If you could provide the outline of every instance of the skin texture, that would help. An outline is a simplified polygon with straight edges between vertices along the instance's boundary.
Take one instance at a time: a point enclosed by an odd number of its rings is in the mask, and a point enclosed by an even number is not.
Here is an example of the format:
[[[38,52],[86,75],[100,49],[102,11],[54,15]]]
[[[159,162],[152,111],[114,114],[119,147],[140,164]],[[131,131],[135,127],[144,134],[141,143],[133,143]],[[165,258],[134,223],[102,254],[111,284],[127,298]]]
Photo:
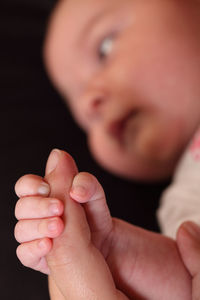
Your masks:
[[[67,299],[110,299],[120,299],[126,296],[130,299],[166,300],[191,299],[191,278],[180,257],[175,241],[164,236],[147,231],[129,224],[119,219],[111,218],[106,202],[105,196],[102,188],[95,177],[87,173],[78,173],[74,162],[70,156],[61,150],[52,153],[48,159],[45,179],[32,175],[27,175],[19,180],[16,185],[16,192],[19,196],[29,189],[34,195],[29,194],[28,207],[26,203],[28,196],[21,197],[16,207],[16,214],[20,219],[15,229],[15,235],[18,241],[23,241],[17,251],[19,259],[28,266],[50,275],[50,285],[51,299],[59,300],[58,295]],[[62,207],[60,201],[65,205],[62,218],[56,217],[57,225],[54,229],[52,242],[52,231],[43,231],[44,227],[40,225],[51,221],[53,216],[49,214],[48,204],[44,217],[44,205],[48,198],[50,206],[53,199],[57,199],[58,207]],[[37,195],[39,186],[45,182],[49,183],[50,190],[49,198],[43,197],[45,203],[40,202],[41,196]],[[37,244],[43,240],[45,246],[38,249]],[[33,216],[39,225],[36,231],[33,221]],[[56,168],[52,170],[52,164],[55,168],[54,162],[57,155],[58,160]]]
[[[45,46],[45,58],[48,71],[54,83],[67,102],[76,120],[86,132],[90,149],[100,164],[110,171],[129,178],[149,180],[161,179],[171,174],[180,155],[192,136],[200,121],[200,86],[199,82],[200,74],[200,29],[199,2],[186,0],[182,1],[174,0],[113,0],[109,1],[87,0],[67,0],[59,3],[51,18]],[[102,50],[106,39],[110,39],[109,50]]]
[[[112,0],[108,1],[104,0],[70,0],[60,1],[52,16],[46,41],[45,56],[47,67],[54,83],[66,100],[76,120],[86,132],[91,150],[101,165],[113,172],[126,177],[148,180],[161,179],[171,174],[177,161],[200,121],[200,89],[199,80],[200,76],[199,5],[197,1],[182,1],[168,0]],[[16,238],[22,243],[18,249],[18,256],[25,265],[50,274],[50,288],[52,299],[80,299],[80,290],[82,299],[94,299],[94,293],[97,299],[138,299],[191,299],[191,277],[193,281],[193,296],[198,299],[199,264],[194,272],[193,266],[198,259],[197,245],[182,229],[178,236],[178,247],[190,274],[186,271],[179,255],[175,241],[135,227],[119,220],[111,219],[105,205],[105,196],[101,197],[104,209],[98,214],[95,205],[90,205],[90,188],[84,202],[80,195],[74,203],[69,196],[70,187],[77,174],[77,168],[69,157],[62,153],[61,163],[57,166],[52,160],[48,161],[46,175],[44,181],[49,184],[50,190],[46,200],[57,200],[59,208],[56,216],[48,216],[45,221],[36,208],[35,223],[27,213],[28,209],[23,198],[17,210],[19,221],[15,231]],[[30,187],[21,182],[23,193],[20,197],[35,196],[39,207],[47,207],[38,198],[38,192],[31,194],[31,190],[36,183],[34,178],[25,178],[30,180]],[[98,219],[105,218],[103,230],[93,221]],[[47,230],[50,219],[57,224],[51,232]],[[110,38],[111,44],[106,50],[103,46],[106,38]],[[194,254],[194,261],[187,259],[189,251]],[[39,250],[37,242],[43,242],[43,247]],[[98,276],[94,277],[94,271],[98,270]],[[91,176],[85,181],[90,182]],[[33,255],[28,257],[30,250]],[[39,228],[38,234],[34,228]]]
[[[177,244],[183,260],[193,279],[192,282],[192,300],[198,300],[200,297],[200,283],[199,285],[200,279],[200,227],[195,224],[191,222],[186,222],[181,225],[177,234]]]

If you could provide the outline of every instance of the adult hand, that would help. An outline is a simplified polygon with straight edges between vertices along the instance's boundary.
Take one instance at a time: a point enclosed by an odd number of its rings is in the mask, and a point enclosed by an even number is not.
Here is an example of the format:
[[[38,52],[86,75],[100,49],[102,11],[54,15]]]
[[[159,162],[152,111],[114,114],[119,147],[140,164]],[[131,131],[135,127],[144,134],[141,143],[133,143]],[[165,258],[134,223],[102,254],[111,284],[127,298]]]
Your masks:
[[[92,244],[90,230],[83,207],[78,203],[71,199],[69,195],[69,191],[71,187],[73,178],[77,173],[76,165],[70,155],[62,151],[53,151],[47,163],[45,180],[49,183],[51,189],[50,196],[61,200],[65,203],[64,218],[65,228],[61,235],[53,240],[53,248],[47,256],[47,262],[50,269],[51,280],[58,291],[53,291],[51,286],[52,295],[59,295],[60,299],[66,299],[75,300],[79,299],[86,300],[102,299],[115,300],[117,299],[124,300],[128,298],[116,289],[111,273],[105,260],[98,249]]]
[[[138,228],[120,220],[115,220],[114,233],[112,240],[111,250],[107,258],[95,247],[91,236],[91,231],[86,216],[85,211],[81,205],[70,198],[69,193],[72,183],[74,177],[77,173],[77,168],[72,158],[62,150],[51,154],[47,164],[45,180],[49,183],[51,190],[50,196],[64,201],[65,205],[64,217],[65,229],[61,235],[53,240],[53,248],[47,257],[47,261],[51,272],[51,284],[50,288],[51,292],[55,294],[55,288],[60,293],[60,297],[64,296],[64,299],[127,299],[126,296],[130,299],[175,299],[191,299],[191,280],[183,265],[178,252],[175,241],[160,235]],[[115,287],[115,283],[119,289],[125,293],[124,295]],[[54,299],[59,300],[58,296]]]

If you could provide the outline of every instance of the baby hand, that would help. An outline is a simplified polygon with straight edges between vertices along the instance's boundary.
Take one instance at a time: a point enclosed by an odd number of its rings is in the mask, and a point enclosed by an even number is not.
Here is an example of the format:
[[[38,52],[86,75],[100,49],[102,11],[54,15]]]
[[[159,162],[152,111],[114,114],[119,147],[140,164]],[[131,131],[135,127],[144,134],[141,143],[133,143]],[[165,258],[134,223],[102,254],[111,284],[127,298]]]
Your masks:
[[[119,289],[132,299],[139,295],[143,298],[154,299],[182,299],[191,299],[191,279],[186,271],[180,258],[174,241],[165,237],[136,227],[120,220],[111,218],[107,205],[103,189],[94,176],[87,173],[78,173],[72,158],[61,150],[57,155],[58,160],[56,167],[53,159],[53,152],[47,163],[46,175],[45,179],[32,175],[26,175],[19,180],[16,185],[16,191],[20,198],[16,207],[16,216],[19,220],[15,230],[16,239],[22,243],[18,248],[17,252],[19,258],[24,265],[49,274],[51,269],[51,276],[56,287],[64,295],[69,295],[69,291],[73,295],[72,299],[79,299],[77,285],[77,275],[80,283],[88,292],[94,285],[98,295],[116,293],[113,280]],[[49,214],[50,199],[58,201],[61,210],[55,215]],[[48,220],[56,220],[55,231],[48,232]],[[45,241],[43,250],[38,249],[38,243]],[[44,186],[47,181],[51,189],[44,192]],[[97,269],[99,277],[93,276]],[[60,299],[57,296],[51,299]],[[53,244],[51,238],[55,238]],[[156,284],[152,286],[152,280]],[[98,299],[106,299],[104,296]],[[86,275],[80,277],[81,273]],[[46,198],[49,194],[51,198]],[[107,299],[112,299],[111,295]],[[83,203],[81,205],[75,202]]]
[[[104,258],[92,242],[93,230],[96,242],[101,244],[102,239],[99,237],[104,235],[110,230],[111,218],[108,212],[103,191],[96,179],[91,175],[87,173],[78,173],[76,166],[71,157],[67,154],[61,151],[53,151],[47,163],[45,179],[34,175],[27,175],[18,180],[15,187],[17,195],[21,198],[17,203],[15,213],[18,220],[15,230],[15,237],[21,244],[17,250],[17,254],[22,263],[27,266],[40,271],[46,274],[50,274],[49,279],[49,286],[51,299],[80,299],[80,294],[82,299],[128,299],[125,295],[116,289],[112,276]],[[100,217],[94,218],[97,213],[96,209],[99,209],[104,222],[103,226],[100,226]],[[75,202],[75,198],[85,206],[85,210],[80,204]],[[82,182],[87,189],[80,188]],[[69,194],[74,195],[74,200],[69,196]],[[83,204],[89,200],[91,204]],[[96,206],[91,203],[95,200]],[[88,218],[86,218],[85,211],[86,209]],[[88,222],[92,228],[90,229]]]
[[[196,224],[192,222],[188,221],[189,222],[184,222],[180,227],[177,234],[177,243],[181,256],[186,267],[190,273],[192,277],[192,300],[196,300],[200,299],[200,227]]]
[[[36,175],[25,175],[18,180],[15,186],[15,191],[19,198],[15,210],[15,215],[18,220],[15,229],[15,238],[20,244],[17,249],[17,255],[22,264],[28,267],[46,274],[49,274],[49,268],[48,268],[45,256],[49,253],[52,248],[52,239],[58,237],[63,232],[64,224],[62,217],[64,210],[64,202],[57,198],[48,197],[50,193],[50,186],[45,179]],[[102,187],[94,176],[86,172],[82,172],[75,175],[70,193],[72,198],[83,205],[86,213],[88,222],[90,226],[91,234],[94,245],[99,249],[102,249],[102,255],[107,256],[107,247],[103,247],[103,243],[112,229],[112,219],[106,203],[104,192]]]
[[[15,215],[18,220],[15,229],[15,238],[20,244],[17,249],[17,255],[22,264],[33,269],[49,275],[49,269],[45,257],[50,251],[52,247],[52,238],[58,237],[62,233],[64,226],[63,221],[61,217],[64,210],[63,202],[58,199],[48,197],[50,192],[50,188],[43,178],[35,175],[25,175],[18,180],[15,186],[16,193],[20,198],[16,204]]]

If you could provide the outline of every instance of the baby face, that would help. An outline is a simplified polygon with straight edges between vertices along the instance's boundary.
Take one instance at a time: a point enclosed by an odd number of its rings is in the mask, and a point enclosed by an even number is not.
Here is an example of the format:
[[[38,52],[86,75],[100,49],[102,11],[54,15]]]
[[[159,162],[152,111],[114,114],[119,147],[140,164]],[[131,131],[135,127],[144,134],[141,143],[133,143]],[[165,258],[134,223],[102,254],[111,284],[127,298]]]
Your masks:
[[[61,0],[52,16],[45,45],[45,57],[48,69],[54,83],[65,98],[76,120],[86,132],[90,149],[99,163],[112,172],[129,178],[149,180],[161,179],[171,174],[180,155],[200,122],[200,27],[199,18],[200,10],[198,1],[188,0],[81,0]]]

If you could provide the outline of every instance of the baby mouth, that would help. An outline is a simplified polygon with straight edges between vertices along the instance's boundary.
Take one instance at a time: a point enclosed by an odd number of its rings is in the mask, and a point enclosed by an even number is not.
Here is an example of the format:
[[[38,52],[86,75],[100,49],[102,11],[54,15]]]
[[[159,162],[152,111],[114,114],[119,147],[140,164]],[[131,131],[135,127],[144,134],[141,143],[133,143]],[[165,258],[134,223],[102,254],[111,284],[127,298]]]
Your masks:
[[[119,144],[123,146],[127,144],[133,137],[134,132],[136,128],[133,127],[137,127],[135,125],[135,120],[137,119],[138,111],[134,111],[136,110],[129,112],[129,113],[120,119],[117,120],[110,123],[108,127],[108,131],[111,136],[118,141]]]

